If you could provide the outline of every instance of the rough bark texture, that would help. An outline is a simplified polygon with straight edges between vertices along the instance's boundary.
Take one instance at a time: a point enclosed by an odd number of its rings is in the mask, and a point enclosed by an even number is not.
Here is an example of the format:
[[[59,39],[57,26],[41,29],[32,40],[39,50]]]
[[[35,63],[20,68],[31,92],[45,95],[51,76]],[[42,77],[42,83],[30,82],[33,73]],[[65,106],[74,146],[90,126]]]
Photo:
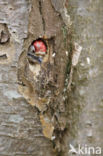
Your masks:
[[[62,98],[63,94],[62,89],[63,91],[65,80],[66,72],[66,67],[67,65],[69,52],[67,51],[69,46],[68,45],[69,41],[68,36],[69,32],[68,30],[70,19],[68,15],[65,6],[65,1],[60,1],[63,3],[59,3],[59,1],[41,0],[19,0],[15,1],[11,0],[3,1],[1,0],[0,3],[0,98],[0,124],[0,156],[7,155],[17,155],[21,156],[25,155],[42,156],[56,155],[56,149],[60,151],[61,149],[60,145],[60,141],[62,137],[62,132],[66,129],[65,110],[65,105]],[[27,58],[27,53],[28,49],[32,42],[38,38],[42,38],[46,43],[48,48],[48,52],[44,62],[43,62],[42,66],[30,64]],[[55,58],[51,56],[55,53]]]
[[[68,134],[65,139],[67,140],[66,144],[68,149],[70,149],[69,144],[72,144],[77,150],[79,144],[82,146],[86,145],[91,147],[101,147],[103,150],[103,101],[102,97],[103,93],[103,72],[102,68],[103,64],[103,26],[102,28],[103,22],[103,17],[102,19],[103,13],[103,1],[101,0],[100,1],[96,0],[76,0],[78,1],[73,0],[69,0],[69,12],[73,23],[72,28],[73,26],[72,40],[79,43],[83,48],[79,63],[75,70],[73,77],[72,87],[72,91],[69,95],[68,107],[69,113],[70,126]],[[73,154],[69,153],[68,155],[70,156]],[[103,152],[99,155],[103,155]],[[77,155],[79,154],[74,154]]]
[[[102,54],[103,44],[103,27],[102,29],[103,22],[102,18],[103,8],[103,4],[102,0],[68,0],[70,1],[62,0],[0,0],[0,156],[30,156],[62,156],[70,156],[74,154],[69,153],[69,144],[71,144],[77,149],[79,144],[83,145],[86,144],[92,146],[98,146],[103,147],[103,133],[102,135],[103,127],[102,122],[103,114],[102,84],[103,78],[102,64],[103,52]],[[28,49],[32,42],[38,38],[42,38],[46,42],[48,49],[47,55],[42,65],[33,65],[28,61],[27,54]],[[79,43],[83,48],[82,54],[78,65],[75,69],[73,75],[73,67],[77,64],[81,49],[81,47],[76,43]],[[70,13],[72,20],[72,27],[70,30],[71,22],[68,13]],[[71,93],[70,90],[70,86],[72,82]]]

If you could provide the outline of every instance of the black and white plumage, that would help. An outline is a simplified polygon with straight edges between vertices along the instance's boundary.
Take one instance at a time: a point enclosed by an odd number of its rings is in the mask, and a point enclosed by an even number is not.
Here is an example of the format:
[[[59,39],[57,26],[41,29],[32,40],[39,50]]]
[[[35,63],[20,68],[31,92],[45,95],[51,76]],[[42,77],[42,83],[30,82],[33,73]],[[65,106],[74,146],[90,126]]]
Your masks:
[[[37,56],[35,52],[35,47],[32,45],[31,45],[28,51],[27,56],[29,61],[33,63],[37,63],[41,64],[42,62],[42,56]]]

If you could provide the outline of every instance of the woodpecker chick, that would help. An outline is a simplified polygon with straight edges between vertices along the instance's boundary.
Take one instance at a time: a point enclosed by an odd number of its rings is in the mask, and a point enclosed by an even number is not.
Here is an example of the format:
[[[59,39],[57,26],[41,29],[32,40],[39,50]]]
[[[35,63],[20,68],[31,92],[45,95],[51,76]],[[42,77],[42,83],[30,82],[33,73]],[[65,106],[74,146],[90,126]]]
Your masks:
[[[45,56],[47,50],[46,46],[44,42],[40,40],[36,40],[38,41],[35,41],[33,45],[34,45],[35,49],[35,53],[38,55],[43,56]]]
[[[42,61],[42,58],[37,56],[36,55],[32,53],[28,53],[27,56],[28,54],[28,58],[30,62],[35,63],[40,63],[41,65]]]
[[[33,63],[37,63],[41,64],[43,60],[43,58],[46,54],[46,46],[43,41],[39,40],[37,41],[36,41],[32,44],[34,45],[31,45],[28,51],[27,56],[29,61]]]
[[[27,55],[29,62],[34,63],[41,63],[43,61],[39,59],[40,58],[36,56],[35,53],[35,48],[32,44],[29,48]]]

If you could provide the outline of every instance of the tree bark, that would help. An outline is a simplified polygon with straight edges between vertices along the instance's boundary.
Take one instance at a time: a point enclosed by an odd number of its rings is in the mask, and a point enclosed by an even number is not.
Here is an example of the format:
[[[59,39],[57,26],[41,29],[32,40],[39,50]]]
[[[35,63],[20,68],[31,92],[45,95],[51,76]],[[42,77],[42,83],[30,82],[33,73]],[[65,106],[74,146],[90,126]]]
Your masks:
[[[56,152],[61,151],[60,141],[62,138],[62,134],[66,128],[65,113],[65,105],[62,96],[63,96],[63,92],[66,74],[66,68],[69,58],[69,50],[68,52],[69,44],[68,29],[70,22],[70,18],[67,12],[65,5],[65,1],[62,0],[61,2],[57,1],[45,0],[33,0],[31,1],[27,0],[23,0],[11,1],[13,0],[3,1],[1,0],[0,5],[0,34],[1,32],[0,41],[0,47],[1,51],[0,58],[0,91],[1,89],[0,95],[1,99],[0,104],[0,116],[1,114],[0,120],[1,124],[0,129],[0,155],[14,155],[18,155],[22,156],[25,155],[29,156],[34,155],[38,156],[43,155],[49,156],[50,155],[56,155]],[[47,49],[47,54],[45,60],[41,66],[32,64],[28,61],[27,54],[29,46],[37,39],[42,39],[46,43]]]
[[[72,36],[72,41],[78,42],[83,48],[82,51],[79,61],[78,66],[75,68],[73,76],[72,87],[72,91],[69,95],[68,105],[69,115],[70,129],[69,127],[68,138],[66,135],[65,139],[67,140],[66,143],[69,149],[70,149],[69,143],[70,144],[72,144],[78,151],[78,146],[84,147],[86,145],[89,147],[100,147],[102,152],[103,146],[103,111],[102,93],[103,85],[103,72],[102,67],[103,63],[102,58],[103,60],[103,27],[102,29],[103,21],[102,17],[103,13],[103,1],[101,0],[100,1],[96,0],[94,1],[90,0],[84,1],[80,0],[74,1],[76,0],[69,0],[69,8],[68,12],[70,13],[71,19],[73,23],[72,26],[73,31]],[[73,155],[69,152],[69,156]],[[92,152],[89,154],[92,155]]]
[[[16,0],[18,1],[8,0],[5,1],[1,0],[0,3],[0,155],[3,156],[47,156],[70,156],[73,154],[69,152],[71,143],[78,151],[78,145],[98,146],[103,147],[102,134],[103,129],[102,122],[102,110],[103,106],[102,93],[102,52],[103,46],[102,27],[103,23],[102,16],[103,9],[102,8],[102,0],[88,1],[76,0],[69,0],[69,2],[65,0]],[[30,62],[27,56],[29,46],[37,39],[43,40],[47,47],[47,53],[41,65],[36,65]],[[80,59],[79,58],[82,49],[82,53]],[[70,17],[71,15],[72,23]]]

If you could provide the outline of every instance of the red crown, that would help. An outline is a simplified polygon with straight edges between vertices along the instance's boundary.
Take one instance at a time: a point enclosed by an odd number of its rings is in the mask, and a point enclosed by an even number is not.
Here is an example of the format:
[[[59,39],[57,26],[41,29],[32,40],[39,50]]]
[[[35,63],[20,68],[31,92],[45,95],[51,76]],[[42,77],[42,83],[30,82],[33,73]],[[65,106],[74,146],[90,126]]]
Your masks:
[[[37,41],[35,41],[33,45],[34,45],[35,49],[35,52],[42,52],[40,53],[44,52],[43,53],[45,52],[46,54],[47,49],[45,43],[43,41],[39,40]]]

